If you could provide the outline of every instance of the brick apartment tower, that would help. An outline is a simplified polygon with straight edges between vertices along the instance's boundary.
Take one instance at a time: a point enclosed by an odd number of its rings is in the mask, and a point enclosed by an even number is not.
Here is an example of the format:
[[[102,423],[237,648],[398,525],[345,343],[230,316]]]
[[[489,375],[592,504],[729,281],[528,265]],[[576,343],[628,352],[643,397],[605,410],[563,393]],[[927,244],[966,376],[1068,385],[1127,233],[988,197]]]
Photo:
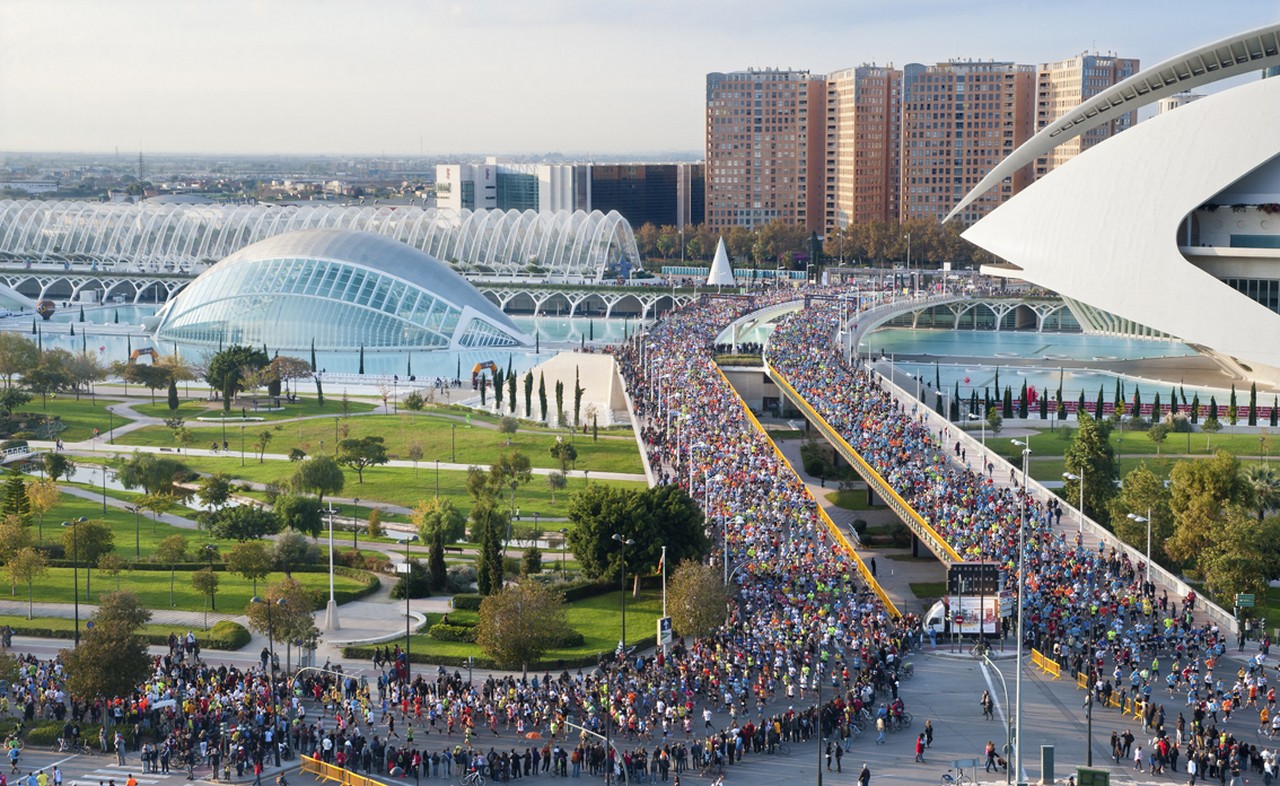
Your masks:
[[[753,69],[729,73],[708,73],[706,81],[706,224],[719,231],[734,226],[756,227],[778,220],[822,232],[826,195],[826,142],[825,135],[827,87],[825,77],[805,71],[769,69]]]
[[[839,229],[858,223],[897,221],[899,217],[899,198],[901,130],[901,71],[890,67],[865,65],[829,73],[827,77],[827,160],[826,171],[827,199],[824,220],[825,230],[830,237]]]
[[[1053,63],[1042,64],[1039,69],[1037,90],[1036,127],[1038,131],[1079,104],[1138,72],[1141,66],[1138,59],[1117,57],[1113,54],[1104,55],[1083,53],[1074,57]],[[1096,144],[1136,124],[1136,111],[1117,115],[1107,123],[1061,144],[1047,155],[1036,160],[1036,178],[1040,177]]]
[[[903,69],[902,161],[900,191],[900,215],[903,220],[927,219],[942,220],[953,207],[994,166],[1033,134],[1035,124],[1037,67],[992,61],[951,61],[929,66],[910,64]],[[971,224],[1032,182],[1034,167],[1029,165],[976,201],[960,216],[964,223]]]

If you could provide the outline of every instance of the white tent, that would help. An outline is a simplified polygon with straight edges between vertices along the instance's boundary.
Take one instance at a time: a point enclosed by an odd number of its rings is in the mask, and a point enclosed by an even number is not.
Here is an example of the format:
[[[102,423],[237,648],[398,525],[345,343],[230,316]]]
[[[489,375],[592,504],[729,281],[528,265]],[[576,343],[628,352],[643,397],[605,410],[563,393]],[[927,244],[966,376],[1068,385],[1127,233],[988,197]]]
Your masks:
[[[735,284],[733,273],[723,237],[720,236],[707,281],[707,286],[731,286]]]

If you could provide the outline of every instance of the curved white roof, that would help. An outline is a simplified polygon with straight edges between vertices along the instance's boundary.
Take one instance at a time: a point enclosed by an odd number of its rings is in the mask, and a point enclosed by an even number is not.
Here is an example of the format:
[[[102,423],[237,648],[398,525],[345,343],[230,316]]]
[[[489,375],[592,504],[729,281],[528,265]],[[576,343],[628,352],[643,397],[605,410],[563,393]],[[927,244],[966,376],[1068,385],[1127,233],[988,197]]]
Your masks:
[[[953,208],[944,221],[950,220],[985,192],[1060,144],[1124,114],[1168,96],[1206,84],[1280,64],[1280,23],[1225,38],[1169,59],[1145,69],[1087,100],[1046,126],[999,163]]]
[[[617,212],[453,211],[408,206],[272,205],[187,204],[148,200],[138,205],[16,200],[0,202],[0,261],[92,263],[109,267],[119,264],[150,270],[200,269],[268,237],[301,229],[320,228],[365,231],[393,238],[445,262],[455,263],[459,272],[481,274],[535,273],[555,279],[576,278],[598,281],[619,274],[624,260],[638,270],[639,255],[630,223]]]
[[[1256,81],[1218,93],[1145,121],[1091,148],[1022,191],[965,231],[962,237],[1022,268],[1017,276],[1071,298],[1176,337],[1249,368],[1254,378],[1280,384],[1280,315],[1191,264],[1179,249],[1178,227],[1189,213],[1233,183],[1280,154],[1280,77]]]

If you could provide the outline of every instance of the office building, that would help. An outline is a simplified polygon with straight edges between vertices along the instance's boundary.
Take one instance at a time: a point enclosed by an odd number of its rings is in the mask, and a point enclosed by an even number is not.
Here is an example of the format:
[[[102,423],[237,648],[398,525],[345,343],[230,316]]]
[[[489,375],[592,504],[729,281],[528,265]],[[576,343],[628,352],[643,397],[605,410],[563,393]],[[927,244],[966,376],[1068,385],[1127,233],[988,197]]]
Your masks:
[[[1081,104],[1138,72],[1139,63],[1138,59],[1117,57],[1113,54],[1104,55],[1083,53],[1062,61],[1042,64],[1039,69],[1036,102],[1036,130],[1043,128]],[[1112,115],[1103,123],[1055,148],[1036,162],[1036,177],[1039,178],[1103,140],[1133,126],[1136,121],[1136,110]]]
[[[864,65],[833,72],[827,76],[826,175],[826,209],[824,221],[826,233],[858,223],[897,221],[899,216],[899,197],[901,129],[901,71],[890,67]]]

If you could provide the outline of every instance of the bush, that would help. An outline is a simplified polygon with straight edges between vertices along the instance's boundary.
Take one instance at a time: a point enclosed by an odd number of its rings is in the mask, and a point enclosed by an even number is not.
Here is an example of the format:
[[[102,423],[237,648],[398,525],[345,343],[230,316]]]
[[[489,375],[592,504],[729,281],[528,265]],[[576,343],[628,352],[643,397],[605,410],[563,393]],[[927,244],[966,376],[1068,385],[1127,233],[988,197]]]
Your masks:
[[[471,563],[448,566],[447,571],[447,587],[450,592],[457,593],[466,593],[470,592],[477,579],[475,566]]]
[[[223,620],[216,623],[201,639],[201,648],[207,648],[225,650],[238,650],[250,643],[251,633],[241,624],[227,620]]]
[[[418,411],[422,410],[425,404],[425,399],[416,389],[404,397],[401,402],[403,406],[412,411]]]
[[[409,597],[414,599],[431,597],[430,580],[430,575],[425,566],[418,560],[410,560],[411,572],[407,575],[401,574],[391,591],[391,598],[396,599],[404,599],[407,592]]]
[[[469,610],[478,611],[483,600],[484,596],[477,593],[461,593],[453,595],[452,604],[454,609],[461,610]]]
[[[439,641],[474,643],[476,635],[476,630],[474,626],[443,623],[437,623],[429,628],[428,632],[431,637]]]

